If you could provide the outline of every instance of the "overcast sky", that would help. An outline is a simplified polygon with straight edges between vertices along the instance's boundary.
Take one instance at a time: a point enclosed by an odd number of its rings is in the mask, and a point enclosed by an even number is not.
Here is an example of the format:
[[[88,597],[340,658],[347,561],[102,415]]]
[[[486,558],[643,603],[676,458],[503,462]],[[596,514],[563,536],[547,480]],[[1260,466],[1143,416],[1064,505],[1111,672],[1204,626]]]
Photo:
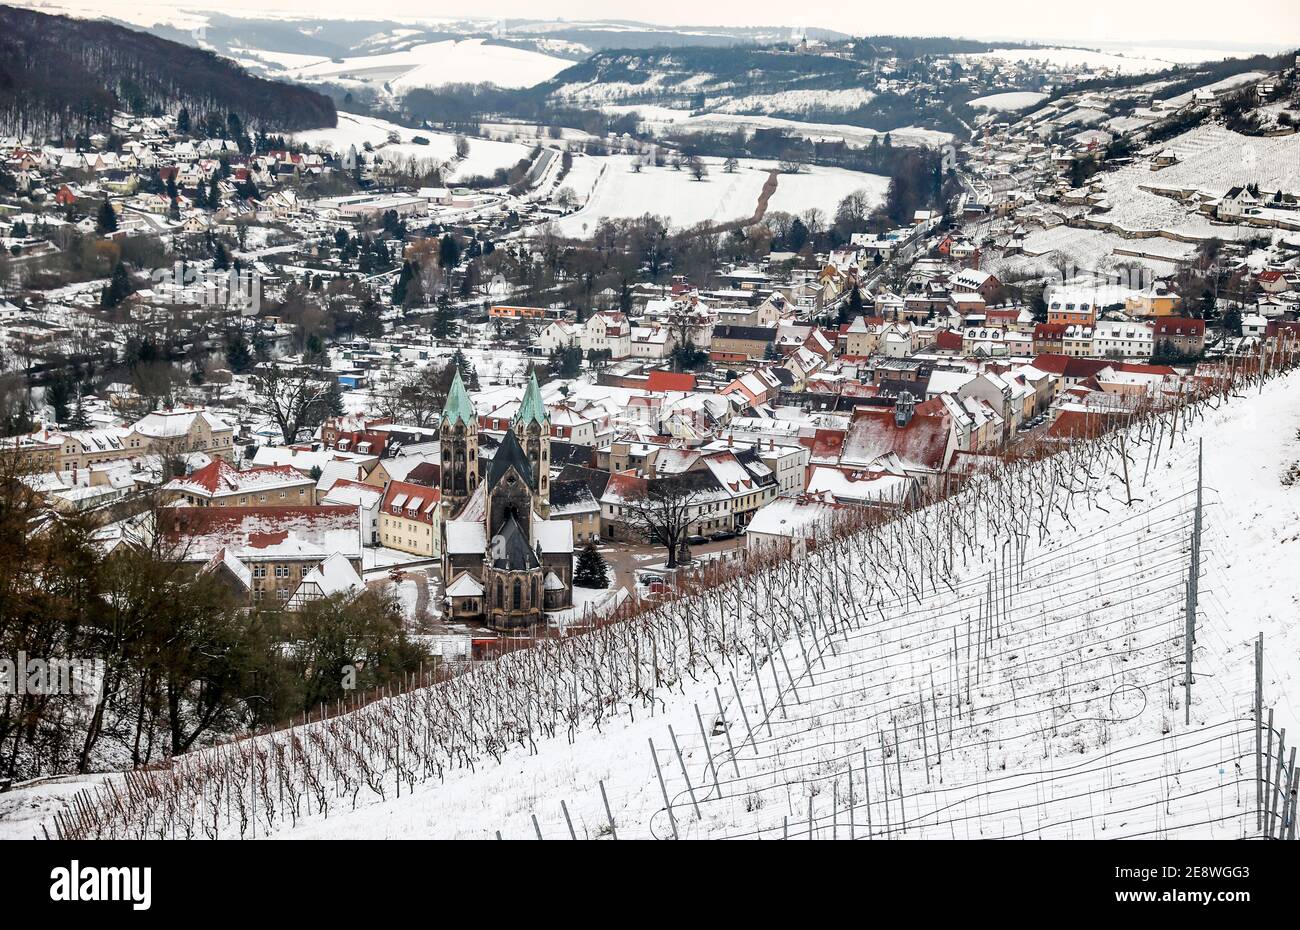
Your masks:
[[[829,28],[852,34],[913,34],[1032,39],[1071,39],[1130,43],[1199,42],[1219,49],[1235,42],[1269,48],[1281,43],[1300,45],[1300,0],[1086,0],[1082,3],[1054,3],[1043,0],[927,0],[905,3],[852,0],[657,0],[651,3],[622,0],[475,0],[461,5],[415,0],[290,0],[232,0],[164,3],[156,0],[49,0],[51,6],[69,5],[136,20],[144,9],[205,9],[264,15],[272,10],[308,17],[355,18],[449,18],[512,17],[534,19],[624,19],[672,25],[770,25]],[[18,1],[24,5],[37,5],[41,0]]]

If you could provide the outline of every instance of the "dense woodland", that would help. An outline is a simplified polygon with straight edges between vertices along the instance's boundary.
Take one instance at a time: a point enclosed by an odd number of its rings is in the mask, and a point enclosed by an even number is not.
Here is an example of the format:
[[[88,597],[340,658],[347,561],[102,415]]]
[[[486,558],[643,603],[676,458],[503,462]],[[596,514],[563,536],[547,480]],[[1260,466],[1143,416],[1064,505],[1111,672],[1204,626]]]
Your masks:
[[[106,22],[80,20],[0,6],[0,133],[57,138],[108,130],[114,109],[146,115],[185,108],[200,126],[209,114],[217,114],[223,126],[230,112],[239,113],[246,126],[266,125],[282,132],[337,124],[333,101],[316,91],[251,76],[230,59]]]

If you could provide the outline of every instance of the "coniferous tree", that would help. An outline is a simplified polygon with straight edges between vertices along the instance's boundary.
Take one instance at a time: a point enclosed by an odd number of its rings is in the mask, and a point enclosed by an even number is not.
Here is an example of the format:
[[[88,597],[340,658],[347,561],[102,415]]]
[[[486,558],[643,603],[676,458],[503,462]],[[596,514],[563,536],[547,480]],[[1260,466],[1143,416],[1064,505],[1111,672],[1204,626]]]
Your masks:
[[[117,216],[115,211],[106,197],[101,204],[97,216],[96,227],[98,233],[105,234],[115,232],[118,228]]]
[[[123,301],[131,292],[131,287],[129,277],[123,264],[119,262],[115,268],[108,284],[101,293],[101,308],[108,309],[115,307]]]
[[[250,346],[242,330],[234,329],[228,334],[226,344],[226,358],[229,369],[234,373],[245,373],[252,367],[253,358]]]
[[[573,585],[580,587],[594,589],[603,589],[609,587],[608,566],[598,550],[595,541],[588,542],[579,555],[573,578]]]
[[[91,425],[88,413],[85,408],[83,395],[78,391],[74,407],[68,417],[67,425],[72,429],[77,430],[88,429]]]

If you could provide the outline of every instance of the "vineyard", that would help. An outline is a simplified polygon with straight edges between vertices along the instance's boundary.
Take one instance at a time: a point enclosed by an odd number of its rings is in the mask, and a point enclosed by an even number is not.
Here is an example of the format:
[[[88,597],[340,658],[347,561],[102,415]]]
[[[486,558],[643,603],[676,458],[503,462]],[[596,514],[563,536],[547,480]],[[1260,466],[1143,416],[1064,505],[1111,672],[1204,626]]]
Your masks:
[[[1297,710],[1287,690],[1300,673],[1300,638],[1289,584],[1300,490],[1281,479],[1300,455],[1300,351],[1289,345],[1198,382],[1198,390],[1116,415],[1115,429],[1094,440],[1028,450],[990,472],[937,485],[927,500],[895,519],[829,525],[821,542],[798,559],[753,558],[656,605],[628,603],[606,625],[466,668],[354,709],[342,706],[299,725],[176,758],[166,767],[114,777],[79,793],[40,828],[49,837],[221,838],[265,836],[551,838],[1294,838],[1297,769],[1284,724]]]

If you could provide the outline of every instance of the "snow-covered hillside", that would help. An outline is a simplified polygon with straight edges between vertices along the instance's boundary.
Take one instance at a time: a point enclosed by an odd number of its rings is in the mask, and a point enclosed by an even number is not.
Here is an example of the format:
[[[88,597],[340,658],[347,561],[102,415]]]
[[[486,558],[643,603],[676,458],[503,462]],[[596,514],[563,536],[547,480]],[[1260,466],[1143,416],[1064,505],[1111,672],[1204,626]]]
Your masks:
[[[169,769],[112,789],[131,796],[97,824],[67,816],[60,829],[114,835],[404,837],[701,837],[1236,837],[1257,835],[1253,641],[1264,634],[1263,703],[1280,729],[1300,711],[1300,592],[1293,575],[1300,503],[1300,371],[1134,422],[1129,429],[979,477],[954,496],[877,529],[863,529],[621,622],[484,664],[447,682],[319,723],[184,757]],[[1190,708],[1184,702],[1185,607],[1202,439],[1204,507]],[[12,800],[28,814],[18,826],[34,833],[33,812],[67,797],[67,784]],[[113,809],[102,794],[83,809]],[[1265,769],[1276,773],[1277,733]]]
[[[337,127],[305,131],[292,135],[295,142],[343,155],[353,145],[360,153],[368,142],[384,161],[404,163],[412,158],[422,164],[445,164],[444,181],[479,176],[490,177],[499,168],[509,168],[530,154],[530,147],[516,143],[476,138],[469,138],[469,153],[465,159],[455,159],[455,134],[422,129],[416,130],[373,117],[339,112]],[[421,144],[413,141],[417,136],[428,140],[428,144]],[[400,141],[394,143],[387,141],[394,132]]]
[[[647,213],[668,218],[672,229],[684,229],[700,222],[723,223],[752,217],[759,208],[761,194],[777,165],[759,160],[741,159],[737,172],[725,173],[722,159],[704,158],[708,176],[697,182],[686,169],[676,170],[671,167],[644,167],[640,172],[633,171],[634,156],[578,158],[566,183],[585,206],[576,212],[555,222],[557,231],[566,236],[583,237],[590,236],[603,218],[635,218]],[[846,195],[863,190],[872,206],[882,201],[889,182],[885,176],[811,165],[798,174],[776,174],[776,187],[767,204],[767,210],[801,214],[810,209],[819,209],[829,217]]]
[[[529,87],[548,80],[573,63],[568,60],[532,51],[494,43],[481,39],[463,39],[419,44],[409,49],[348,58],[338,61],[320,58],[314,62],[289,66],[285,76],[302,81],[327,81],[384,86],[398,94],[418,87],[436,87],[451,83],[491,83],[501,87]],[[250,53],[254,57],[263,57],[255,50]],[[279,64],[288,64],[279,56]]]

